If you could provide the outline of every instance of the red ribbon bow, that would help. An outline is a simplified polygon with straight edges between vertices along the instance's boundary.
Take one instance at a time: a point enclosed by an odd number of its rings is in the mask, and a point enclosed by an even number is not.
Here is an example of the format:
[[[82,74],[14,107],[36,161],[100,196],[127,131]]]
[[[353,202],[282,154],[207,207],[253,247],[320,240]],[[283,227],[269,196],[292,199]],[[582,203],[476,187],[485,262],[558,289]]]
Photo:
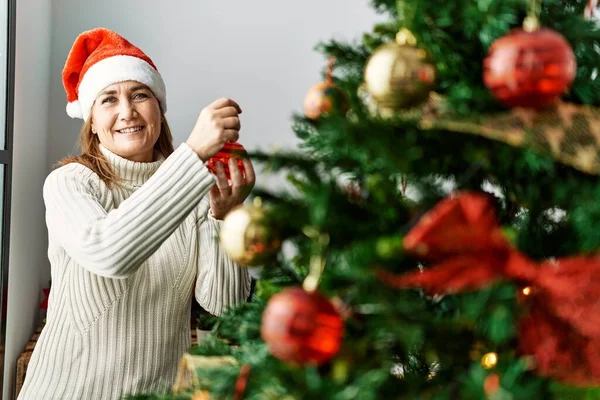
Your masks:
[[[421,218],[417,225],[404,237],[403,244],[406,252],[432,263],[426,269],[398,276],[383,271],[379,275],[386,284],[398,288],[419,287],[431,293],[454,293],[483,288],[498,279],[507,279],[531,288],[531,294],[526,297],[527,313],[519,322],[519,346],[522,354],[535,356],[537,373],[568,383],[578,385],[592,385],[600,383],[600,256],[580,256],[541,263],[536,263],[512,247],[504,236],[496,218],[491,200],[484,193],[462,192],[452,198],[443,200]]]

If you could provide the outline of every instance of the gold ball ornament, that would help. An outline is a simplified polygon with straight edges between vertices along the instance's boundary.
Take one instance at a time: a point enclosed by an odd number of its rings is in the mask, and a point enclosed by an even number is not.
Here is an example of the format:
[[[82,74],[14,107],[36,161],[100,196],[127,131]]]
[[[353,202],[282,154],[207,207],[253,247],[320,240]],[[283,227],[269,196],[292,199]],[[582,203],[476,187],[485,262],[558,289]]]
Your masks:
[[[263,208],[259,199],[255,199],[254,203],[250,205],[242,205],[235,208],[224,218],[220,233],[220,241],[224,250],[231,259],[243,266],[253,266],[262,265],[268,261],[279,250],[281,243],[276,231],[269,221],[268,215]]]
[[[407,40],[406,33],[400,32],[396,41],[382,45],[376,49],[369,59],[364,71],[364,79],[365,87],[371,99],[378,107],[395,111],[415,107],[427,100],[431,91],[435,86],[436,73],[434,65],[430,62],[427,52],[423,49],[414,46],[414,40]]]

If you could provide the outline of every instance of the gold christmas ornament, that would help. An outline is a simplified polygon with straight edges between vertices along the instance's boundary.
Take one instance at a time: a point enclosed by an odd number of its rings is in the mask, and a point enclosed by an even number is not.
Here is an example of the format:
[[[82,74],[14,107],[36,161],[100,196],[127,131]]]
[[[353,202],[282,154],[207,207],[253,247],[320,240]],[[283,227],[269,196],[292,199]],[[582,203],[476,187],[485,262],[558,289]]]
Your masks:
[[[434,87],[436,75],[435,67],[430,61],[426,51],[415,46],[416,41],[413,35],[407,29],[402,29],[396,37],[396,41],[379,46],[368,60],[364,73],[364,83],[370,98],[378,107],[395,111],[418,106],[426,100]]]
[[[277,235],[276,230],[268,221],[267,215],[262,207],[261,202],[259,198],[255,198],[254,204],[248,205],[242,205],[235,208],[225,217],[221,228],[220,237],[220,241],[225,251],[231,259],[243,266],[254,266],[261,265],[268,261],[278,250],[281,244],[280,239]]]

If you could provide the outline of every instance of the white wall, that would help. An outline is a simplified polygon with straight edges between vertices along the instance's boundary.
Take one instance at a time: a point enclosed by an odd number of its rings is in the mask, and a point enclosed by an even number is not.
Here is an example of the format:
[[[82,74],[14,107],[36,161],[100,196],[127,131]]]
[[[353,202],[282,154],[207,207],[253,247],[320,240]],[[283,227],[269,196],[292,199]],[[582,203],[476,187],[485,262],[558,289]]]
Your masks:
[[[59,76],[70,47],[77,34],[85,30],[100,26],[115,30],[143,49],[153,60],[166,81],[169,107],[167,114],[177,145],[185,140],[203,106],[222,96],[230,97],[239,102],[243,110],[241,142],[246,148],[270,150],[275,146],[295,146],[296,139],[290,128],[290,117],[293,111],[300,111],[306,91],[321,80],[319,73],[326,63],[325,57],[312,50],[318,42],[332,37],[350,39],[359,38],[362,32],[371,29],[378,17],[368,5],[369,0],[313,0],[297,1],[275,0],[196,0],[176,1],[154,0],[107,0],[103,1],[53,0],[50,113],[49,161],[54,162],[74,148],[80,122],[69,118],[64,112],[65,98]]]
[[[49,2],[42,0],[18,0],[17,4],[15,97],[11,227],[10,238],[8,308],[3,399],[10,399],[14,384],[16,361],[36,327],[40,302],[39,295],[41,286],[48,283],[48,264],[46,256],[47,240],[45,230],[42,194],[43,180],[47,173],[47,123],[50,46],[50,18],[51,8]]]

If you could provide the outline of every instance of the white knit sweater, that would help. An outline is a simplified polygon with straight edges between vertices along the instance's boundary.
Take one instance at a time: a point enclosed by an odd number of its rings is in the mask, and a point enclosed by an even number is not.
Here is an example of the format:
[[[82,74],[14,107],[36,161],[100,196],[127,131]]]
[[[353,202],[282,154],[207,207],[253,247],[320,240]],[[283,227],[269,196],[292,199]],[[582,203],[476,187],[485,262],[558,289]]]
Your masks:
[[[215,179],[187,144],[183,144],[167,159],[149,163],[138,163],[126,160],[102,148],[103,152],[123,180],[122,185],[108,188],[96,174],[80,164],[73,163],[53,171],[46,180],[44,188],[52,280],[46,324],[39,338],[29,364],[24,385],[18,398],[22,400],[101,400],[118,399],[127,394],[166,390],[173,383],[179,359],[190,345],[190,312],[192,293],[204,308],[218,315],[227,307],[245,300],[250,292],[250,278],[246,269],[238,266],[223,253],[218,244],[219,222],[208,215],[209,207],[207,193]]]

